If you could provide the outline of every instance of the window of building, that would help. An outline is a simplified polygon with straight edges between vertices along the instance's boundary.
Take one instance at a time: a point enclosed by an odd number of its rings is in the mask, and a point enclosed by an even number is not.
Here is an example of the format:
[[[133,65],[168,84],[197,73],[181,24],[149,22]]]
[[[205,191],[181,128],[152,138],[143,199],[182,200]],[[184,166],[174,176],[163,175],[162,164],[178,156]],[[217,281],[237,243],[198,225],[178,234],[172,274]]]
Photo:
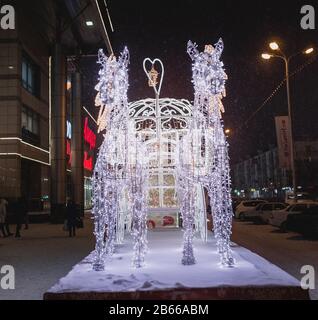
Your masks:
[[[39,116],[37,113],[25,106],[22,107],[21,120],[22,134],[25,133],[30,133],[37,136],[39,135],[39,120],[40,122]]]
[[[22,84],[25,89],[32,94],[36,96],[39,96],[40,92],[40,70],[38,66],[25,54],[23,54],[22,59]]]

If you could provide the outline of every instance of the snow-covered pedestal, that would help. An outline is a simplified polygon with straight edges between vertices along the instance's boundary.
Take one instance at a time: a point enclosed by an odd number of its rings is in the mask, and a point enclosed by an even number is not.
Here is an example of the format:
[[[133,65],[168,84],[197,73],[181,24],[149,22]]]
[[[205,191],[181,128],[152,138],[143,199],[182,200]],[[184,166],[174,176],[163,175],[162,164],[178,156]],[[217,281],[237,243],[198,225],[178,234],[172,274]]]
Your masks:
[[[92,266],[92,253],[73,268],[68,274],[44,294],[44,299],[180,299],[308,299],[308,292],[300,288],[299,281],[268,261],[244,248],[233,244],[232,248],[234,257],[236,261],[235,268],[226,268],[219,265],[219,259],[212,234],[210,236],[207,243],[203,243],[199,240],[194,241],[197,264],[186,266],[181,264],[182,248],[182,232],[178,230],[165,230],[163,231],[149,231],[148,235],[149,243],[149,251],[147,255],[145,267],[136,269],[131,266],[132,248],[132,243],[128,237],[123,245],[118,245],[115,253],[106,263],[105,271],[93,271]]]

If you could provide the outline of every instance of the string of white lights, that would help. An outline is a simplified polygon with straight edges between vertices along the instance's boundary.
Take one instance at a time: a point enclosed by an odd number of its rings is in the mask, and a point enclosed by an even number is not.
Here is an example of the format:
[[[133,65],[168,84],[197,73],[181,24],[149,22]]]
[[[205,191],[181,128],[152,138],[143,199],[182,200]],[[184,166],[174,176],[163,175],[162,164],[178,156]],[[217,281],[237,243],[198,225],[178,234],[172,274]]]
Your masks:
[[[147,161],[146,152],[133,124],[129,122],[129,109],[127,99],[129,54],[126,47],[117,60],[112,54],[108,57],[100,50],[98,56],[98,62],[101,67],[99,73],[99,81],[95,88],[98,92],[95,101],[95,105],[100,108],[98,120],[99,132],[106,130],[103,142],[98,155],[93,175],[93,211],[95,227],[94,232],[96,239],[95,253],[93,269],[98,271],[105,269],[105,259],[115,252],[117,243],[123,240],[125,229],[131,230],[134,243],[134,251],[132,263],[134,267],[141,267],[144,262],[144,257],[147,250],[146,230],[147,205],[146,201]],[[127,211],[122,211],[124,201],[128,202]],[[131,226],[124,226],[131,222]]]
[[[286,78],[284,78],[273,90],[269,96],[263,101],[259,107],[255,109],[255,110],[243,123],[237,130],[238,131],[239,131],[245,128],[246,126],[255,116],[264,106],[273,99],[286,82]],[[318,55],[314,55],[310,60],[303,64],[290,74],[289,77],[291,78],[298,74],[299,73],[308,66],[317,60]]]
[[[223,41],[220,39],[215,46],[209,45],[205,46],[204,52],[199,52],[196,44],[189,41],[187,50],[193,62],[192,67],[195,95],[193,109],[193,116],[189,131],[181,140],[178,147],[176,177],[184,231],[183,254],[182,263],[186,265],[195,263],[193,243],[194,219],[197,203],[197,194],[198,186],[207,189],[210,199],[215,237],[217,242],[217,247],[220,254],[221,264],[227,266],[233,266],[234,262],[230,247],[230,239],[233,213],[231,204],[228,147],[225,136],[221,116],[224,109],[221,101],[225,94],[225,84],[227,77],[220,59],[223,49]]]

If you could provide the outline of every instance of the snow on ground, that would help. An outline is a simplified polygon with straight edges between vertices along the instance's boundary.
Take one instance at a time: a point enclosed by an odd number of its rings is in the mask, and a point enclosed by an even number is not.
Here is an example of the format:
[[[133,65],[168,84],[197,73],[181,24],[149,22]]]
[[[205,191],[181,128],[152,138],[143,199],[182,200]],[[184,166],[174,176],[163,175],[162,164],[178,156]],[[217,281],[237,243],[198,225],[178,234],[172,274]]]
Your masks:
[[[165,230],[161,231],[148,231],[149,250],[146,256],[146,267],[136,269],[131,266],[132,250],[132,239],[128,237],[123,245],[119,245],[115,254],[106,263],[105,271],[92,271],[92,254],[73,267],[71,271],[49,290],[49,292],[102,291],[128,291],[188,287],[244,286],[271,286],[275,285],[290,286],[299,286],[299,281],[268,261],[242,247],[233,244],[233,249],[236,266],[232,268],[220,267],[218,255],[215,249],[215,240],[210,236],[208,243],[203,243],[199,240],[195,240],[195,255],[198,263],[189,267],[181,265],[182,249],[182,232],[178,230]]]

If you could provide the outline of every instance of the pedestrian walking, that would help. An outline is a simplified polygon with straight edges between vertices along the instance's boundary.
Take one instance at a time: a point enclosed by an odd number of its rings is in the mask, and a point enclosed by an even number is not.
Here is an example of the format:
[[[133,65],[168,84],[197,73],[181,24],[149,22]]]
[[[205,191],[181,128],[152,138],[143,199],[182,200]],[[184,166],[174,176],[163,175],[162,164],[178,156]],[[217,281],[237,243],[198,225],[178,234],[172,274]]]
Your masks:
[[[7,236],[11,236],[14,234],[10,232],[10,224],[11,220],[10,222],[11,213],[12,213],[7,200],[5,199],[4,198],[5,202],[6,210],[5,225],[4,225],[7,235]]]
[[[29,215],[28,202],[26,198],[22,198],[23,212],[23,218],[24,222],[23,220],[25,226],[24,228],[25,230],[29,229]]]
[[[1,198],[0,201],[0,229],[2,233],[3,237],[5,237],[9,236],[9,233],[6,233],[5,227],[6,223],[7,215],[7,206],[8,202],[3,198]]]
[[[66,209],[66,215],[67,225],[69,233],[69,237],[77,236],[76,235],[76,231],[75,233],[77,221],[77,213],[76,206],[73,200],[69,200],[71,201],[68,201]]]
[[[15,208],[15,212],[16,228],[16,232],[15,236],[16,238],[20,238],[21,236],[20,232],[22,227],[22,223],[26,223],[27,211],[27,206],[26,199],[23,197],[21,197],[17,202]]]

